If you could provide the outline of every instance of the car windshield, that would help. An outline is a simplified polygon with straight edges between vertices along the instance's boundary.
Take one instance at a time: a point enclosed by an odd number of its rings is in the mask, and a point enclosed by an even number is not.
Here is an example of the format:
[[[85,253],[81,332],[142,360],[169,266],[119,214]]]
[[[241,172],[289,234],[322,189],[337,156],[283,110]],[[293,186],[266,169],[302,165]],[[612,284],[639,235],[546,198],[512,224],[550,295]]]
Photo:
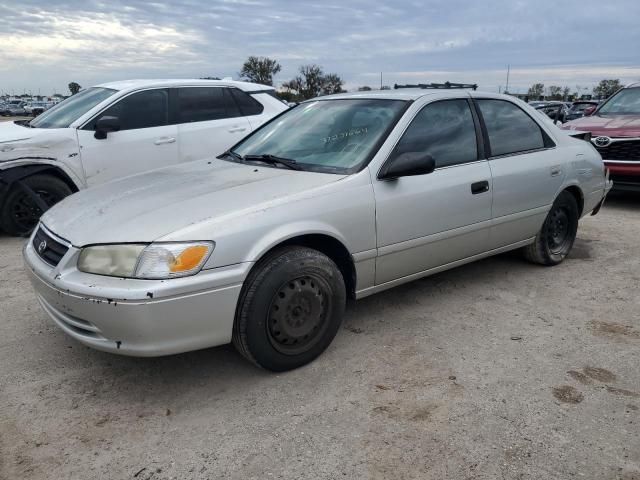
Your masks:
[[[252,161],[260,161],[255,157],[264,156],[277,157],[295,161],[297,169],[333,173],[349,174],[358,171],[370,158],[379,142],[383,139],[397,120],[407,103],[403,100],[357,99],[336,99],[306,102],[288,111],[252,134],[236,146],[233,153],[243,158],[250,156]],[[225,159],[233,159],[228,155]]]
[[[30,126],[36,128],[67,128],[72,123],[85,113],[115,93],[116,90],[106,88],[94,87],[78,93],[61,102],[54,107],[48,110],[30,122]]]
[[[640,87],[622,89],[599,108],[598,114],[640,115]]]

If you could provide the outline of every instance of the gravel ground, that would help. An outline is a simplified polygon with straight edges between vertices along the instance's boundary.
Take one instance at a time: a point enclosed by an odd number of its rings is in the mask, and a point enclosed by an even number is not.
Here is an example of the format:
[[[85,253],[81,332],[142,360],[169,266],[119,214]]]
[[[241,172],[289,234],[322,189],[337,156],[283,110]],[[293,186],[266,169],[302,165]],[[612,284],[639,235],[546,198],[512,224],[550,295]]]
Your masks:
[[[270,479],[555,479],[640,480],[640,196],[612,197],[599,216],[583,219],[572,256],[555,269],[529,265],[514,254],[502,255],[406,285],[349,305],[344,327],[326,353],[306,368],[278,375],[255,369],[229,346],[157,359],[133,359],[92,351],[71,340],[49,322],[37,304],[21,266],[21,240],[0,237],[0,479]]]

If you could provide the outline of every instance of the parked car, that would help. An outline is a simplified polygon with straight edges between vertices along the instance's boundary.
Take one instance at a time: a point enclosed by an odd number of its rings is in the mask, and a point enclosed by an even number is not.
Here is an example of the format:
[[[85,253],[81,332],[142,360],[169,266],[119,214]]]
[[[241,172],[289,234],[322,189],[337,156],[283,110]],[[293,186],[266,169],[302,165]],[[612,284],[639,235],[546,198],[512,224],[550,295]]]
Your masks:
[[[566,117],[567,121],[576,120],[574,119],[580,118],[585,115],[586,110],[592,107],[596,109],[599,103],[598,101],[575,101],[572,105],[568,112]]]
[[[27,114],[34,116],[34,117],[39,115],[53,106],[53,103],[47,102],[32,102],[24,106],[24,108]]]
[[[603,103],[598,106],[594,112],[567,123],[563,128],[570,130],[591,132],[591,141],[602,157],[609,171],[616,190],[640,191],[640,83],[635,83],[620,90]]]
[[[202,80],[132,80],[105,84],[85,90],[60,103],[29,122],[0,123],[0,228],[15,235],[31,231],[43,211],[66,196],[76,191],[114,179],[161,167],[218,155],[253,130],[289,107],[276,98],[274,88],[246,82]]]
[[[569,110],[564,102],[550,102],[545,105],[537,106],[535,108],[542,113],[546,115],[558,124],[565,123]]]
[[[27,114],[25,108],[26,102],[19,102],[11,101],[6,103],[0,112],[1,115],[6,116],[23,116]]]
[[[114,353],[139,356],[165,355],[233,342],[245,358],[267,369],[279,371],[298,367],[314,359],[328,346],[339,329],[347,298],[361,298],[424,276],[505,251],[523,248],[526,258],[543,265],[558,265],[570,253],[581,216],[598,211],[610,186],[601,158],[588,142],[570,137],[522,102],[509,96],[456,89],[444,90],[402,89],[328,96],[304,102],[266,124],[217,158],[161,169],[89,189],[68,198],[45,213],[24,251],[28,272],[43,309],[62,330],[87,346]]]

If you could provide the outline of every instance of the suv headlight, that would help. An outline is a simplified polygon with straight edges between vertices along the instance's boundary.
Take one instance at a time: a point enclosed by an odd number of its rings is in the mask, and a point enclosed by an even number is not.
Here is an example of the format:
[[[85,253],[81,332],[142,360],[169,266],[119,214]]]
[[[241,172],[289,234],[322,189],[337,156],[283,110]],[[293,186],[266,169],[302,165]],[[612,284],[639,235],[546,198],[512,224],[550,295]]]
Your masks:
[[[103,245],[90,246],[82,249],[78,261],[78,269],[83,272],[110,276],[145,279],[166,279],[193,275],[199,272],[211,254],[215,246],[214,242],[180,242],[170,243],[135,244]]]

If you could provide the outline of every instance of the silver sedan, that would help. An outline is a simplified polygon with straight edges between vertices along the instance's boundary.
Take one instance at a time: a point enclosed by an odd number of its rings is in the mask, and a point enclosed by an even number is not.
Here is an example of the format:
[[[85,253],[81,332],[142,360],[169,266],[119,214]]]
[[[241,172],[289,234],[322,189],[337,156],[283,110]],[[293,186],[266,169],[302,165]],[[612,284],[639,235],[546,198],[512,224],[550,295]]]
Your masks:
[[[545,265],[557,265],[570,253],[581,216],[597,212],[611,186],[601,158],[589,142],[569,136],[524,103],[511,97],[463,90],[402,89],[391,91],[335,95],[307,101],[280,115],[219,157],[162,169],[112,182],[72,195],[45,213],[23,252],[30,277],[43,309],[62,330],[82,343],[104,351],[135,356],[167,355],[232,342],[247,359],[265,368],[279,372],[306,364],[326,349],[338,331],[348,298],[357,299],[436,272],[509,250],[521,249],[528,260]]]

